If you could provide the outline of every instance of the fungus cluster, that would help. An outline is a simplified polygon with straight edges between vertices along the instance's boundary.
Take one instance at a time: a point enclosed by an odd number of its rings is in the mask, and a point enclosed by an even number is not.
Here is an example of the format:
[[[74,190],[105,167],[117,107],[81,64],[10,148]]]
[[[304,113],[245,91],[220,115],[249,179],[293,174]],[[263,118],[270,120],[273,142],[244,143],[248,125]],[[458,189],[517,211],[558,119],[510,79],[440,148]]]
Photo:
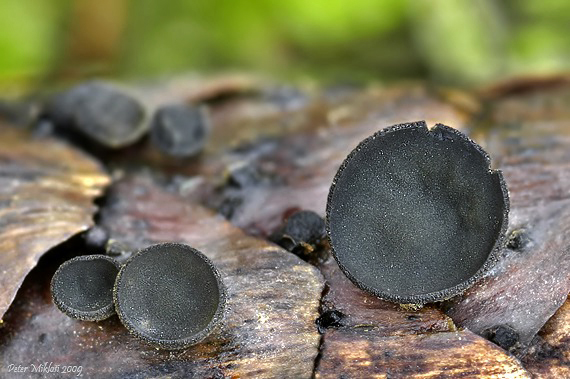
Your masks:
[[[94,80],[85,82],[53,96],[46,103],[41,112],[41,119],[52,124],[56,130],[80,135],[106,148],[117,149],[129,146],[140,140],[144,135],[149,134],[155,147],[165,154],[181,158],[194,156],[200,153],[208,137],[209,125],[206,108],[187,104],[167,105],[160,106],[153,112],[136,97],[114,84],[102,81]]]
[[[155,346],[166,349],[182,349],[197,343],[210,334],[223,318],[226,300],[225,288],[218,270],[209,259],[197,250],[186,245],[173,243],[164,243],[151,246],[140,251],[129,259],[122,267],[112,258],[102,255],[81,256],[68,261],[61,265],[53,277],[51,287],[53,300],[57,307],[70,317],[82,320],[96,321],[108,318],[116,312],[122,322],[132,334]]]

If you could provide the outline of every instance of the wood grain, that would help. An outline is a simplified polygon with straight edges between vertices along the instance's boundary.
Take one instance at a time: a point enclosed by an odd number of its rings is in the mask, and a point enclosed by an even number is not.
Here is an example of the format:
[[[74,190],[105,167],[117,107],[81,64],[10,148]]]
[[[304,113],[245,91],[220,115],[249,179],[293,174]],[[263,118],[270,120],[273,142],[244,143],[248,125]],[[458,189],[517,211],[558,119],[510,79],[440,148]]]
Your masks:
[[[513,379],[532,378],[518,362],[495,345],[469,331],[464,331],[402,336],[381,336],[373,331],[360,329],[333,330],[325,335],[322,348],[322,358],[316,372],[316,378],[322,379],[335,378],[436,378],[441,379],[464,378],[505,378]]]
[[[568,298],[564,304],[540,331],[537,338],[533,341],[532,345],[527,354],[523,359],[525,367],[533,374],[534,378],[540,379],[553,378],[570,378],[570,298]]]
[[[522,232],[524,243],[516,249],[504,249],[502,256],[494,270],[484,279],[455,301],[448,313],[458,325],[482,334],[486,329],[505,324],[515,329],[522,345],[517,354],[524,354],[524,346],[529,344],[540,329],[564,302],[570,290],[570,174],[570,114],[568,106],[570,102],[570,87],[536,91],[494,100],[489,104],[489,114],[480,122],[487,127],[473,133],[495,159],[502,170],[510,191],[511,211],[509,218],[509,232]]]
[[[96,210],[93,200],[102,194],[110,179],[96,162],[72,147],[52,139],[34,140],[26,133],[10,129],[5,125],[0,125],[0,273],[0,318],[4,315],[26,276],[45,252],[79,232],[88,229],[93,223],[92,218]]]
[[[31,357],[39,361],[56,362],[60,364],[83,364],[85,378],[220,378],[224,377],[287,378],[311,378],[320,338],[315,322],[324,282],[317,269],[278,247],[259,239],[247,236],[223,219],[202,207],[187,202],[178,195],[167,192],[149,178],[141,177],[122,182],[113,188],[108,206],[103,209],[102,222],[111,232],[112,237],[138,247],[161,241],[182,242],[199,249],[219,267],[228,291],[228,312],[221,328],[196,346],[181,352],[169,352],[155,349],[129,335],[116,318],[99,323],[81,322],[69,319],[54,307],[45,290],[32,280],[25,292],[30,297],[9,311],[0,344],[0,354],[5,368],[9,363],[19,363]]]

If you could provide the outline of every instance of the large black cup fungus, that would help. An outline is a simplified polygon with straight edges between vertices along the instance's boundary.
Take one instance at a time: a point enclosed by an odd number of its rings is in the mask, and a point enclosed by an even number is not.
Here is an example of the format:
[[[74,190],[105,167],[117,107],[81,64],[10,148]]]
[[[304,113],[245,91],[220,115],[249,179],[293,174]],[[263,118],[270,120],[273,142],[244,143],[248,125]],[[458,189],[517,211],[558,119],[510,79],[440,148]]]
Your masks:
[[[119,264],[113,259],[104,255],[89,255],[74,258],[62,264],[52,278],[51,287],[52,298],[57,307],[68,316],[79,320],[96,321],[106,319],[115,313],[113,301],[113,288],[119,269]]]
[[[508,193],[501,171],[490,169],[490,159],[480,146],[455,129],[439,124],[429,130],[424,121],[396,125],[380,131],[363,141],[348,155],[334,178],[329,194],[327,206],[327,230],[334,256],[343,272],[357,286],[383,299],[405,304],[423,304],[447,299],[464,291],[485,273],[495,263],[497,252],[504,242],[509,206]]]
[[[121,269],[117,277],[114,290],[114,300],[117,313],[122,322],[132,334],[157,347],[174,350],[188,347],[204,339],[222,321],[226,300],[226,293],[219,273],[211,261],[200,252],[186,245],[174,243],[164,243],[151,246],[142,250],[128,260]]]

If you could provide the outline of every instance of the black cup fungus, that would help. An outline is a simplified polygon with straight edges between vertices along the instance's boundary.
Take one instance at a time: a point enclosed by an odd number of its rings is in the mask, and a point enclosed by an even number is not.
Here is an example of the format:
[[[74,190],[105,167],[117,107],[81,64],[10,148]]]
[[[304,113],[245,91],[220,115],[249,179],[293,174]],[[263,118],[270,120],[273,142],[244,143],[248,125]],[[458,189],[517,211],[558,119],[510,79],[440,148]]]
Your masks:
[[[150,137],[153,144],[163,153],[175,157],[190,157],[198,154],[203,149],[209,134],[209,123],[207,117],[205,108],[185,105],[170,105],[161,107],[156,111],[150,126]]]
[[[429,130],[424,121],[395,125],[378,132],[361,142],[345,159],[333,180],[327,203],[327,231],[334,256],[345,275],[357,286],[383,299],[403,304],[421,304],[448,299],[464,291],[485,273],[495,263],[497,252],[504,244],[509,206],[508,192],[501,171],[490,169],[490,159],[480,146],[455,129],[439,124]]]
[[[128,260],[121,269],[117,277],[114,290],[114,300],[117,313],[122,322],[132,334],[157,347],[174,350],[188,347],[204,339],[222,321],[226,300],[226,293],[219,272],[208,258],[198,251],[186,245],[174,243],[164,243],[151,246],[142,250]]]
[[[51,292],[54,303],[61,311],[70,317],[81,320],[96,321],[106,319],[115,313],[113,301],[113,288],[119,269],[119,264],[113,259],[104,255],[89,255],[77,257],[67,261],[60,266],[54,275],[51,282]]]
[[[145,107],[136,99],[110,83],[95,80],[80,84],[53,97],[46,105],[44,111],[44,116],[58,126],[77,131],[103,146],[110,148],[121,148],[132,144],[141,138],[148,130]]]
[[[310,261],[323,257],[322,251],[318,249],[325,237],[325,223],[322,217],[312,211],[302,210],[294,213],[289,217],[285,221],[281,226],[269,236],[269,240],[277,244],[305,260]]]

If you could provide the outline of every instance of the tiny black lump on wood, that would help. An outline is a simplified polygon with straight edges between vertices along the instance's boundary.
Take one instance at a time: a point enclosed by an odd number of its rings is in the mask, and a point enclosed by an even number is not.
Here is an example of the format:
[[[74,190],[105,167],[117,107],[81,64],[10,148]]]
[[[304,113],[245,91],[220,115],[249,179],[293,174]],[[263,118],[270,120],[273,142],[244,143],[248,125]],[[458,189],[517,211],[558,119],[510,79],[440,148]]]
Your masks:
[[[143,105],[133,97],[111,84],[100,81],[87,81],[55,96],[47,103],[43,112],[43,117],[49,119],[59,127],[74,130],[108,148],[119,148],[127,146],[139,140],[148,130],[148,124],[146,120],[146,111]]]
[[[62,264],[53,276],[51,284],[51,290],[54,303],[59,309],[70,317],[77,319],[89,321],[99,321],[109,317],[115,313],[113,301],[113,288],[119,269],[119,264],[113,259],[104,255],[89,255],[74,258]]]
[[[226,293],[219,273],[211,261],[200,252],[186,245],[174,243],[164,243],[151,246],[140,251],[125,263],[118,274],[114,290],[114,301],[119,318],[132,334],[158,347],[166,349],[180,349],[188,347],[204,339],[222,321],[226,300]]]
[[[198,107],[180,104],[182,105],[174,105],[164,106],[158,109],[155,114],[151,123],[150,132],[151,141],[159,150],[168,155],[176,157],[188,157],[196,155],[204,148],[209,132],[209,126],[205,107]]]
[[[378,132],[360,143],[343,162],[333,181],[327,203],[327,229],[334,256],[343,272],[359,287],[381,298],[403,304],[422,304],[447,299],[460,293],[470,286],[492,266],[505,238],[509,205],[508,193],[501,171],[490,169],[490,158],[479,146],[457,130],[440,124],[429,130],[424,121],[393,126]]]
[[[494,327],[484,330],[482,334],[483,336],[491,341],[505,350],[512,352],[519,346],[520,346],[519,341],[520,337],[517,331],[508,325],[499,325]]]
[[[314,249],[326,235],[325,228],[325,223],[322,217],[312,211],[302,210],[294,213],[288,217],[280,228],[270,235],[269,239],[289,251],[293,252],[297,249],[310,250]]]

